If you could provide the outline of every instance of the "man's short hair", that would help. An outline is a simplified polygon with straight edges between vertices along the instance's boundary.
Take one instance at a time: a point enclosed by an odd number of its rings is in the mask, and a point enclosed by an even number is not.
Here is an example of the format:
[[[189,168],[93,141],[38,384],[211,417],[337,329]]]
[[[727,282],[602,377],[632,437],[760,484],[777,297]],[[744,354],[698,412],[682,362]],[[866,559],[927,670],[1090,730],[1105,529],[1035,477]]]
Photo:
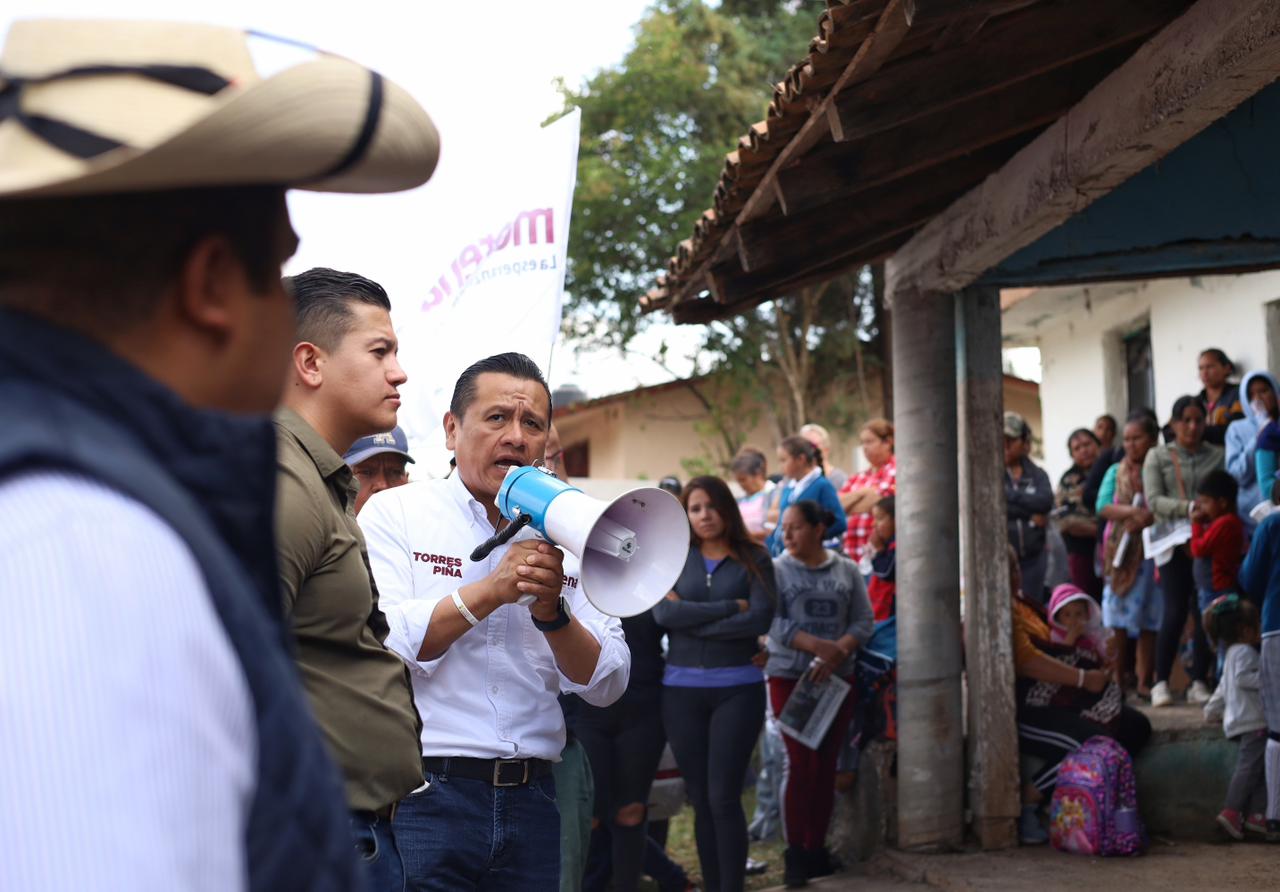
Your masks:
[[[524,354],[509,352],[488,357],[474,363],[465,370],[457,380],[451,400],[449,412],[456,418],[461,419],[475,398],[477,389],[477,380],[480,375],[487,373],[505,374],[522,380],[537,381],[547,395],[549,415],[552,407],[552,401],[549,387],[541,371],[535,362]]]
[[[263,292],[280,276],[278,228],[285,210],[282,186],[244,186],[240,187],[202,188],[64,198],[14,199],[0,201],[0,307],[30,313],[91,335],[110,335],[126,331],[152,316],[193,248],[203,237],[223,235],[245,268],[252,287]]]
[[[385,289],[377,283],[358,274],[317,267],[285,280],[294,298],[297,315],[298,342],[308,342],[328,351],[334,350],[351,330],[355,317],[350,305],[354,302],[380,307],[390,312],[391,304]]]

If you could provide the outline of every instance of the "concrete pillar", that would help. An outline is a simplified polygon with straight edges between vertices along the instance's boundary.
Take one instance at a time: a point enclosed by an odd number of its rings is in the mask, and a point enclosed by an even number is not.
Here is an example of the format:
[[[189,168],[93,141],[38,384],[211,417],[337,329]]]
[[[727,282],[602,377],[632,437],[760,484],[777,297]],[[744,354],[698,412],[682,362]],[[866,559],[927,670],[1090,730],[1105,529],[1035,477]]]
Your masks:
[[[898,773],[899,847],[905,849],[938,849],[961,844],[964,830],[963,783],[964,760],[961,703],[961,652],[959,571],[955,297],[898,290],[892,295],[893,327],[892,332],[895,440],[897,460],[898,712]]]
[[[967,716],[968,793],[974,831],[984,850],[1016,846],[1016,819],[1020,807],[1009,579],[1007,574],[1002,420],[1003,406],[1003,375],[999,292],[995,289],[972,288],[960,294],[957,306],[957,330],[960,418],[960,513],[965,575],[964,622],[968,711]]]

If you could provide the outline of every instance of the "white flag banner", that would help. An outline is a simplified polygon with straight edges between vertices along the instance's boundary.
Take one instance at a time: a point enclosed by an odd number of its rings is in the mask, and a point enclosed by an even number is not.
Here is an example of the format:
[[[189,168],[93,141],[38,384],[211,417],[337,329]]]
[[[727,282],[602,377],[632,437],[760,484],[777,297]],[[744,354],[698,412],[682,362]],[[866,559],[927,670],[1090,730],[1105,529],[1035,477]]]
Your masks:
[[[399,358],[410,379],[401,389],[400,426],[404,428],[419,469],[440,477],[449,469],[442,424],[457,376],[470,364],[489,355],[510,351],[528,354],[547,375],[559,331],[571,208],[576,176],[581,112],[577,110],[529,135],[515,135],[487,152],[464,158],[448,157],[449,167],[438,172],[430,214],[450,224],[432,244],[424,244],[417,262],[423,275],[421,292],[393,302],[392,314],[400,344]]]

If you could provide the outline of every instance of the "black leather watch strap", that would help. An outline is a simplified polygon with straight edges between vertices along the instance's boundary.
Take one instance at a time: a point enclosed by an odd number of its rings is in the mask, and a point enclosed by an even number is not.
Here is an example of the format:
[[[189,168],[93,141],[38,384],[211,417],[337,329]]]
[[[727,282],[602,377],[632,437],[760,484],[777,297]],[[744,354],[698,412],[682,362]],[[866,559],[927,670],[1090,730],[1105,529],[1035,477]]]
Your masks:
[[[535,628],[542,632],[550,632],[558,630],[569,624],[570,620],[570,616],[563,596],[560,597],[558,605],[558,613],[555,619],[548,621],[541,621],[534,617],[533,622]]]

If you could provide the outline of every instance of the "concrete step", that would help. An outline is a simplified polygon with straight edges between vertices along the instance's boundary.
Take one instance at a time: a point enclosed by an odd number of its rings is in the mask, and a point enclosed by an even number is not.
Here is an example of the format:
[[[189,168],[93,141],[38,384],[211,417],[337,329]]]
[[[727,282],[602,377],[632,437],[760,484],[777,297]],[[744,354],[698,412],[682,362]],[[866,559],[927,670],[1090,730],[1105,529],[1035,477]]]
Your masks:
[[[1145,704],[1136,704],[1153,723],[1151,740],[1135,762],[1140,811],[1151,836],[1182,841],[1212,842],[1220,840],[1214,819],[1219,810],[1235,765],[1237,745],[1224,737],[1220,723],[1206,724],[1200,707],[1181,703],[1156,710]],[[854,791],[838,795],[828,843],[848,864],[864,861],[896,841],[896,781],[892,774],[895,744],[876,742],[865,751]]]
[[[1222,807],[1228,783],[1236,763],[1237,745],[1224,737],[1221,723],[1208,724],[1204,721],[1201,707],[1180,703],[1157,710],[1145,705],[1139,707],[1153,723],[1152,740],[1135,761],[1140,811],[1151,835],[1180,840],[1214,841],[1220,838],[1213,819]]]

